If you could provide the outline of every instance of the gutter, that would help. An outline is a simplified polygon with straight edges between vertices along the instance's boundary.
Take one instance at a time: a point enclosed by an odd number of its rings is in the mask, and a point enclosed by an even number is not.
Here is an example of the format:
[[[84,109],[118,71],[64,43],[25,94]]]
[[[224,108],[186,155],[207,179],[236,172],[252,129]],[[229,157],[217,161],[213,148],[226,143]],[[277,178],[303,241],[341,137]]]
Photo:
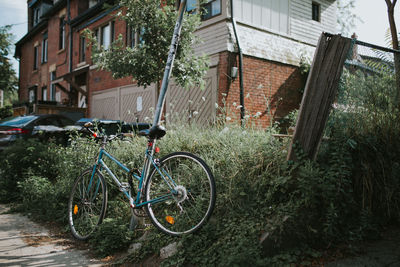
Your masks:
[[[237,46],[238,46],[239,60],[239,72],[240,92],[240,101],[241,109],[240,114],[241,126],[244,127],[244,118],[245,114],[244,99],[244,95],[243,74],[243,55],[242,50],[240,46],[240,42],[239,38],[237,34],[236,25],[236,20],[234,19],[233,10],[233,0],[230,0],[231,14],[231,18],[234,32]]]

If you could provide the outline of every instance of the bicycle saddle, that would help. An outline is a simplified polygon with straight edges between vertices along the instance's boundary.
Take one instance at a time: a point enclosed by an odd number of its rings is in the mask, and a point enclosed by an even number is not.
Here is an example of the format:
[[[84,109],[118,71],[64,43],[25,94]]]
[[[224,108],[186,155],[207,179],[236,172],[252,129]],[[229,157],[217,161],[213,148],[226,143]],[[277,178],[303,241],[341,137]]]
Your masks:
[[[144,136],[149,138],[150,139],[160,139],[166,134],[166,130],[163,126],[157,125],[156,125],[148,129],[142,130],[137,134],[140,136]]]

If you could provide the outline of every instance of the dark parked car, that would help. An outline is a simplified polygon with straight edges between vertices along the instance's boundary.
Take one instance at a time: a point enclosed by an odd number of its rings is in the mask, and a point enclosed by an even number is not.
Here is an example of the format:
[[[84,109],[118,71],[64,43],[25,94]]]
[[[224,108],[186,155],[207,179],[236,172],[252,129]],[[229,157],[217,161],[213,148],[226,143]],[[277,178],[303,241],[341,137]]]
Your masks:
[[[118,133],[128,133],[132,132],[136,133],[144,129],[148,129],[151,125],[147,123],[127,123],[123,121],[117,120],[96,119],[90,118],[82,118],[75,123],[76,126],[84,127],[83,126],[85,123],[90,122],[93,124],[93,129],[98,132],[103,133],[107,135],[114,135]],[[86,131],[82,127],[82,132]]]
[[[58,143],[66,143],[68,139],[68,130],[64,128],[70,125],[74,125],[74,121],[64,116],[56,114],[47,114],[45,115],[33,115],[13,117],[0,121],[0,151],[19,138],[26,138],[37,137],[42,140],[44,139],[55,138]]]

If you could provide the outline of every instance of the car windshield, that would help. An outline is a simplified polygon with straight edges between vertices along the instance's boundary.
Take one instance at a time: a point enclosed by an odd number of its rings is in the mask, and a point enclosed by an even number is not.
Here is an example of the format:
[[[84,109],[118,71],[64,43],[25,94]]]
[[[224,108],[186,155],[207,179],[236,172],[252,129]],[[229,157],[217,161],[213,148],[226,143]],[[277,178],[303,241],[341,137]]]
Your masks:
[[[31,122],[37,118],[37,116],[18,116],[20,117],[16,117],[9,119],[0,122],[0,126],[7,126],[18,127],[22,127],[26,125]]]

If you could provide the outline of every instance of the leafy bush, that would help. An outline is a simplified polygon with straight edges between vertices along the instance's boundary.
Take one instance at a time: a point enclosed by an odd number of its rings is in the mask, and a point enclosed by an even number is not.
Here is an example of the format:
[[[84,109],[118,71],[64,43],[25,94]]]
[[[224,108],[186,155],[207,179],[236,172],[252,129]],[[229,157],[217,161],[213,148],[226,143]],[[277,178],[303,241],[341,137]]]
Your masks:
[[[0,179],[0,202],[9,202],[22,199],[20,188],[16,185],[27,177],[34,175],[45,177],[48,179],[53,180],[58,176],[57,170],[51,167],[60,159],[55,157],[56,151],[51,143],[47,144],[40,143],[35,140],[25,140],[17,140],[15,144],[6,148],[2,153],[3,160],[0,161],[0,172],[2,179]]]
[[[375,153],[395,164],[400,150],[390,147],[385,138],[390,138],[395,145],[399,142],[399,136],[391,135],[372,139],[383,144],[361,156],[363,149],[371,149],[371,141],[366,142],[365,136],[377,133],[377,126],[368,126],[358,135],[347,135],[358,131],[339,127],[344,121],[345,113],[332,115],[328,132],[332,138],[322,144],[320,153],[315,163],[305,159],[297,147],[299,162],[293,163],[286,161],[288,142],[272,137],[273,130],[242,129],[235,126],[205,129],[200,129],[195,126],[171,126],[168,133],[158,144],[161,148],[160,157],[174,151],[187,151],[196,153],[204,159],[210,167],[216,179],[217,193],[216,207],[210,220],[198,233],[178,238],[169,237],[156,230],[147,229],[147,238],[141,241],[141,249],[128,257],[126,261],[137,262],[158,253],[160,248],[174,242],[178,242],[179,252],[161,263],[167,266],[198,265],[239,266],[245,264],[259,266],[298,263],[305,257],[318,255],[315,250],[344,242],[361,239],[376,232],[376,222],[380,219],[398,219],[397,201],[399,197],[397,168],[394,164],[389,175],[382,177],[382,170],[388,168],[383,161],[376,160]],[[45,219],[53,219],[67,225],[67,203],[71,185],[80,172],[94,162],[98,147],[95,142],[77,137],[72,140],[70,147],[65,148],[29,143],[19,143],[12,154],[8,155],[1,170],[13,179],[17,177],[13,170],[19,173],[20,191],[24,197],[19,196],[25,209]],[[106,218],[90,241],[93,250],[102,256],[125,249],[138,235],[128,232],[129,207],[109,177],[105,175],[108,182],[109,200]],[[130,168],[142,165],[146,139],[136,137],[128,141],[116,141],[108,145],[107,149]],[[366,176],[366,171],[376,179],[385,179],[387,188],[375,184],[373,201],[378,200],[389,192],[385,199],[395,202],[374,202],[376,206],[365,205],[365,198],[360,192],[359,184]],[[21,171],[19,157],[26,165],[30,171]],[[375,164],[378,168],[376,172],[368,169]],[[38,164],[39,159],[45,161],[46,165]],[[120,178],[127,175],[116,171]],[[106,162],[114,170],[116,165]],[[388,122],[387,117],[382,117],[382,122]],[[378,210],[385,203],[385,210]]]
[[[400,140],[399,136],[400,128],[399,111],[394,103],[396,86],[394,75],[382,73],[378,75],[367,75],[362,72],[358,71],[355,73],[345,72],[341,86],[341,91],[338,99],[339,107],[332,114],[328,123],[327,134],[351,146],[353,180],[355,193],[358,202],[362,204],[363,209],[379,218],[381,223],[388,221],[399,221],[400,211],[400,197],[398,193],[400,189],[400,159],[399,155],[400,147]]]
[[[3,106],[5,107],[0,107],[0,120],[4,118],[11,117],[13,114],[12,110],[12,106]]]
[[[96,254],[100,256],[107,256],[125,249],[128,247],[132,240],[132,235],[129,230],[126,224],[126,221],[121,218],[106,218],[103,222],[94,233],[90,240],[90,244]]]

